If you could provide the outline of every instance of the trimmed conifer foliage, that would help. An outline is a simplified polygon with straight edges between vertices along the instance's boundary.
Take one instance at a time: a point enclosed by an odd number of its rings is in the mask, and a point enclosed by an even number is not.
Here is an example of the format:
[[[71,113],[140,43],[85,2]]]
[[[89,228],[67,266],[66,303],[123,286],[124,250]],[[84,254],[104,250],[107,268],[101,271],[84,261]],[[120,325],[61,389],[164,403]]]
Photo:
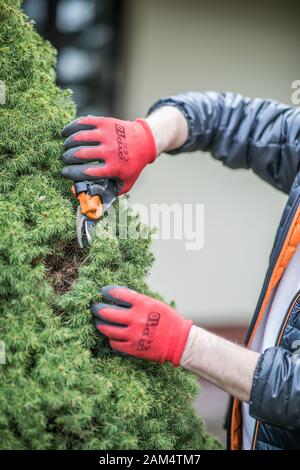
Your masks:
[[[160,365],[114,354],[107,345],[107,341],[95,332],[89,309],[90,302],[97,299],[100,285],[121,284],[149,294],[145,278],[153,259],[149,250],[150,238],[138,240],[96,237],[91,249],[78,250],[75,233],[75,202],[70,196],[69,184],[60,177],[62,147],[61,128],[75,116],[75,108],[68,92],[59,90],[55,84],[55,50],[34,31],[33,26],[24,15],[18,0],[0,0],[0,78],[6,85],[6,102],[0,106],[0,339],[6,343],[6,364],[0,364],[0,449],[220,449],[219,441],[207,434],[200,419],[196,417],[191,402],[197,391],[196,379],[190,374],[168,364]]]

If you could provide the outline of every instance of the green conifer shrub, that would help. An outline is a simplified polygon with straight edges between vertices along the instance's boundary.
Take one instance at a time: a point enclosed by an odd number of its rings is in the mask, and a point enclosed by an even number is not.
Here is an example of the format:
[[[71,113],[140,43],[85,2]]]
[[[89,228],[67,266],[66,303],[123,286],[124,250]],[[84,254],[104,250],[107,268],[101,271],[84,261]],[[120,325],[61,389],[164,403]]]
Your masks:
[[[191,374],[167,364],[163,366],[113,354],[105,340],[95,331],[89,309],[90,302],[97,299],[100,285],[121,284],[149,294],[145,278],[153,259],[149,249],[150,239],[105,239],[97,237],[91,249],[78,250],[75,233],[75,202],[70,196],[69,184],[60,177],[62,147],[61,128],[75,116],[75,108],[68,92],[62,91],[55,85],[55,50],[38,35],[22,11],[18,0],[0,0],[0,79],[6,84],[6,103],[0,107],[0,338],[6,344],[6,364],[0,365],[0,449],[220,449],[219,441],[207,434],[200,419],[195,415],[191,403],[197,389],[196,380]]]

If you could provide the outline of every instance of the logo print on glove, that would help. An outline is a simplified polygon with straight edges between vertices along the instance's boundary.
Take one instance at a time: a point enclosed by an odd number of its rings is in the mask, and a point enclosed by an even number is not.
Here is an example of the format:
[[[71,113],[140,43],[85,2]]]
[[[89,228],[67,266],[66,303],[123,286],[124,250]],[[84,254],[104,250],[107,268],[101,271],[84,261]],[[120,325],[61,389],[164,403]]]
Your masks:
[[[156,328],[158,326],[160,319],[160,313],[152,312],[150,312],[147,318],[147,322],[145,328],[144,328],[142,336],[138,342],[137,349],[139,351],[147,351],[151,349],[151,347]]]
[[[128,160],[128,149],[126,139],[126,134],[124,126],[117,124],[115,124],[116,133],[117,135],[118,151],[118,155],[121,160],[129,161]]]

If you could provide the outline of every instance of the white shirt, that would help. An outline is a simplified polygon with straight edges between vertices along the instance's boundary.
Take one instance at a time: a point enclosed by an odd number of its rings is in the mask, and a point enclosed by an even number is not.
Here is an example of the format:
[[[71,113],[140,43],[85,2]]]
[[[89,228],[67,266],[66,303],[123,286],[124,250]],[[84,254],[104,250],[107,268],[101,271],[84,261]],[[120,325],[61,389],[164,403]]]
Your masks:
[[[298,245],[295,253],[288,265],[274,293],[270,300],[263,318],[258,328],[251,345],[252,350],[262,353],[267,349],[276,345],[277,338],[289,306],[293,298],[300,289],[300,245]],[[246,403],[242,403],[243,429],[243,449],[247,450],[251,449],[252,442],[255,424],[255,419],[249,415],[249,405]]]

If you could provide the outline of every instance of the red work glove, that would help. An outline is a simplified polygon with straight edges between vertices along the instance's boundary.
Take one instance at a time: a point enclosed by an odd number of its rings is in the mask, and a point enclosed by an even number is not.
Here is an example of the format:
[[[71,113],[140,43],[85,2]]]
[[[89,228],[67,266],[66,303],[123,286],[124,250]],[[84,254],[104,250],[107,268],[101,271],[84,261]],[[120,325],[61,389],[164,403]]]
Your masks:
[[[114,305],[103,303],[95,303],[92,307],[92,312],[95,318],[96,328],[103,334],[109,338],[109,343],[114,350],[148,360],[163,363],[170,360],[175,366],[179,365],[193,321],[182,318],[174,309],[159,301],[138,293],[125,287],[117,286],[107,286],[101,289],[102,298],[107,301],[113,302]]]
[[[133,122],[104,117],[86,116],[75,120],[66,126],[62,131],[62,135],[67,138],[64,143],[66,151],[63,156],[63,160],[67,165],[62,172],[63,176],[74,181],[90,181],[108,178],[116,180],[119,188],[119,195],[129,191],[146,165],[153,162],[156,157],[156,144],[151,129],[145,120],[139,119]]]

